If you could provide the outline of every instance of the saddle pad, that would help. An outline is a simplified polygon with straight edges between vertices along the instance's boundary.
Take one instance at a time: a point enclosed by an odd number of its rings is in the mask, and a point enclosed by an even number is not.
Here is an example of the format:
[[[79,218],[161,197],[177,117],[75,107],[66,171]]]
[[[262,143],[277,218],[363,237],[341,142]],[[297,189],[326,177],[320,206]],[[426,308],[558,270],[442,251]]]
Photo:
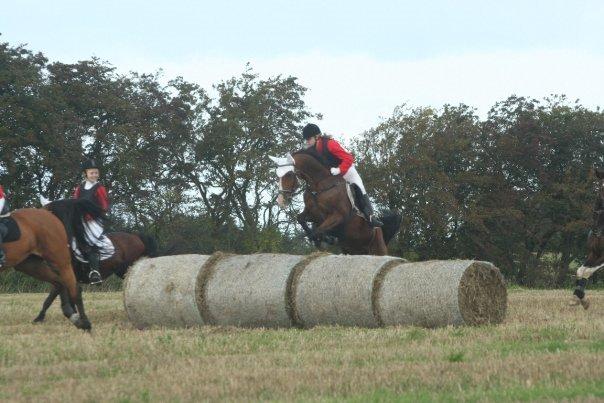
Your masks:
[[[5,217],[0,218],[0,223],[7,227],[8,231],[7,235],[3,238],[3,243],[13,242],[18,240],[21,236],[21,232],[19,227],[15,220],[11,216]]]

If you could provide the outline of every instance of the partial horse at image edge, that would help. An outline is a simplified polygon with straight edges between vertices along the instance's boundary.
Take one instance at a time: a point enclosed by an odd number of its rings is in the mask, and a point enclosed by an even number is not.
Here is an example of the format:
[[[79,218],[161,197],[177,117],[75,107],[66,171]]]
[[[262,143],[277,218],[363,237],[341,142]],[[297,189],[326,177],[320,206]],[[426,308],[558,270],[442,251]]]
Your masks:
[[[570,305],[581,305],[584,309],[588,309],[590,304],[589,300],[585,295],[585,289],[589,278],[595,273],[604,267],[604,169],[595,168],[595,176],[601,181],[600,188],[594,208],[593,226],[588,237],[587,245],[588,253],[587,259],[578,269],[576,275],[576,285]]]
[[[9,214],[18,225],[21,235],[19,239],[2,245],[6,253],[6,263],[3,267],[11,267],[38,280],[51,283],[55,287],[61,290],[62,308],[63,313],[76,327],[86,330],[91,330],[91,325],[86,315],[81,295],[81,289],[77,283],[71,260],[69,249],[67,244],[68,240],[67,231],[62,222],[50,212],[44,209],[18,209]],[[26,263],[30,256],[35,256],[39,259],[45,261],[45,265],[33,268]]]

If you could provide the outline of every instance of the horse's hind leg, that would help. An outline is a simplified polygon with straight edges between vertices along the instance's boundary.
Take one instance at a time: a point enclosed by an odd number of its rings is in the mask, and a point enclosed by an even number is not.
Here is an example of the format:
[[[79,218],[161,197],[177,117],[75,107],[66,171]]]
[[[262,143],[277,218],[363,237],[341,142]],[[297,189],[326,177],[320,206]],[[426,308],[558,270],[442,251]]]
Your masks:
[[[76,314],[75,307],[71,302],[69,297],[65,289],[61,285],[57,284],[53,288],[47,297],[43,304],[42,309],[39,314],[34,320],[34,322],[40,322],[44,321],[45,315],[48,309],[52,304],[56,298],[56,297],[60,295],[61,304],[61,308],[64,316],[69,319],[73,322],[79,318],[79,315],[73,316]]]
[[[61,271],[61,276],[64,281],[67,295],[71,304],[75,304],[77,309],[77,313],[72,314],[69,318],[76,327],[85,330],[91,330],[91,324],[85,313],[82,297],[81,287],[77,283],[73,270],[70,264],[68,269]],[[69,304],[63,303],[63,308]]]
[[[69,317],[70,321],[77,327],[84,330],[91,330],[91,325],[85,313],[84,307],[81,294],[81,289],[78,284],[72,267],[70,258],[66,249],[62,261],[60,261],[54,257],[61,256],[61,252],[57,251],[53,254],[46,256],[46,260],[53,271],[57,273],[60,279],[60,284],[65,291],[69,299],[70,304],[76,305],[77,313],[72,313]],[[64,314],[67,315],[67,305],[64,300],[62,304]]]
[[[15,266],[15,270],[19,271],[39,280],[50,283],[53,287],[43,304],[42,310],[34,320],[35,323],[44,322],[46,312],[60,292],[61,288],[61,278],[46,262],[39,257],[34,255],[31,255],[22,262]],[[63,313],[68,317],[74,313],[74,309],[69,306],[69,311],[63,306]]]
[[[55,285],[48,295],[44,302],[41,310],[38,315],[33,321],[34,323],[43,322],[45,318],[46,312],[59,294],[60,293],[58,285]]]

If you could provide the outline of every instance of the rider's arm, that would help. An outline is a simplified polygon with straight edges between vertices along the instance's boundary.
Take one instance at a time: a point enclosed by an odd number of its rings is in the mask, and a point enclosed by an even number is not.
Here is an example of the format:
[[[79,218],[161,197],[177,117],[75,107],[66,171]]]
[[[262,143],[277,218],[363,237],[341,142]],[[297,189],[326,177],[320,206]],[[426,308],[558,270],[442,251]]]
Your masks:
[[[348,170],[354,162],[354,158],[352,154],[345,150],[338,142],[334,140],[330,140],[327,145],[328,149],[332,155],[336,156],[341,162],[339,167],[341,175],[345,175]]]
[[[109,204],[108,195],[105,187],[101,185],[97,188],[96,194],[96,198],[99,205],[106,213],[109,209]]]
[[[73,193],[72,198],[77,199],[79,198],[80,194],[80,186],[76,186],[76,188],[75,188]]]

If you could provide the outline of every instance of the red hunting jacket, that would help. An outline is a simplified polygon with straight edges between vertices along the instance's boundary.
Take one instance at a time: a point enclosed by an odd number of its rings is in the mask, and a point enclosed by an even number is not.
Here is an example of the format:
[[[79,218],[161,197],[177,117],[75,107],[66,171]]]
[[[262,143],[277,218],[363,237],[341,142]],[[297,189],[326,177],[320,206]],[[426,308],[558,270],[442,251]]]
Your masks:
[[[87,190],[84,188],[85,182],[82,183],[75,188],[73,195],[73,198],[77,199],[81,198],[85,198],[92,201],[100,207],[107,213],[109,209],[109,203],[108,194],[106,188],[101,184],[97,182],[93,187]],[[86,220],[90,220],[93,218],[87,214]]]
[[[345,175],[354,162],[354,158],[352,154],[346,150],[335,140],[328,137],[322,137],[318,137],[315,147],[319,155],[325,155],[327,162],[330,167],[339,167],[341,175]],[[327,153],[324,154],[324,142],[327,141]]]

